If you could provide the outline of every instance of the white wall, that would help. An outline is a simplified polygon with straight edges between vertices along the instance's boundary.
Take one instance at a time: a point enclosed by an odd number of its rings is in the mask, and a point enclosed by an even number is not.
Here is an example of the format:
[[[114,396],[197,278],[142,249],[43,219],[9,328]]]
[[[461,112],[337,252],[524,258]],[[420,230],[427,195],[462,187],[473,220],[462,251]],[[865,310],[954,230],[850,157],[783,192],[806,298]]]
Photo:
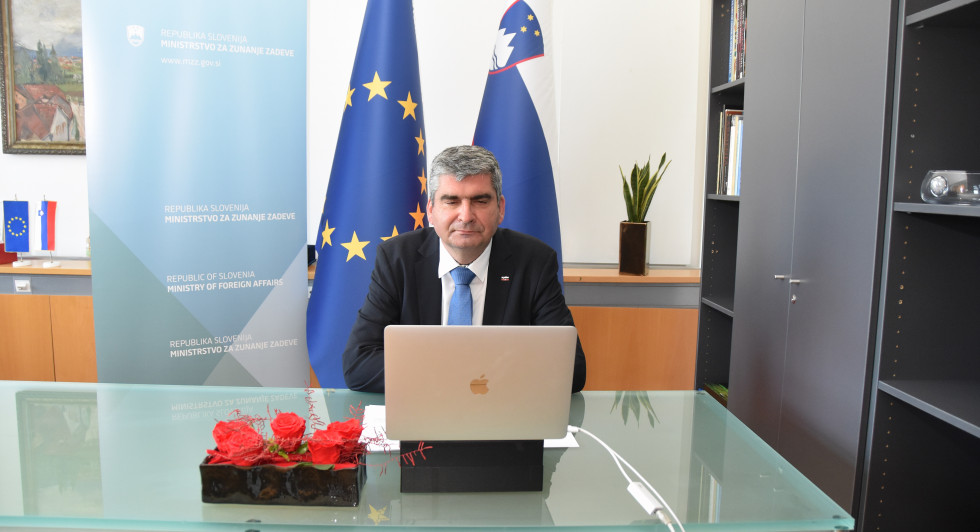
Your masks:
[[[648,217],[654,229],[650,259],[653,264],[699,265],[707,78],[709,7],[707,0],[615,0],[599,3],[580,0],[556,0],[553,14],[559,113],[559,166],[557,185],[565,262],[616,264],[618,251],[618,222],[625,217],[619,169],[667,152],[672,164],[654,200]],[[486,76],[488,61],[502,13],[513,0],[415,0],[415,14],[429,159],[446,146],[471,143]],[[313,242],[322,207],[366,0],[309,0],[308,239]],[[4,155],[0,155],[0,198],[39,201],[44,197],[58,201],[57,256],[85,257],[88,233],[87,188],[84,156]]]

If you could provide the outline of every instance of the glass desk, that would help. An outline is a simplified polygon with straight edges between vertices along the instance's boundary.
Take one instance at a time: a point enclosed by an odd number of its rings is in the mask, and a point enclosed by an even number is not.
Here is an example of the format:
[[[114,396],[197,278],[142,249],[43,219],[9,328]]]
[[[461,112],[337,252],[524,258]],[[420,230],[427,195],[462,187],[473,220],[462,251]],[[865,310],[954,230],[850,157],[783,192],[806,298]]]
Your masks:
[[[211,432],[216,420],[227,420],[232,409],[263,417],[276,410],[306,415],[311,411],[324,421],[347,419],[353,407],[383,403],[383,395],[336,390],[314,390],[309,395],[302,389],[47,383],[0,380],[0,473],[0,527],[123,530],[170,530],[287,531],[329,526],[352,527],[530,529],[550,527],[584,530],[666,530],[625,492],[627,483],[606,451],[583,433],[576,436],[578,447],[545,450],[543,492],[524,493],[401,494],[397,456],[379,453],[369,455],[367,480],[357,508],[203,504],[198,466],[213,443]],[[701,392],[587,392],[573,396],[571,422],[595,434],[631,463],[667,500],[689,531],[774,531],[851,529],[855,520],[709,396]]]

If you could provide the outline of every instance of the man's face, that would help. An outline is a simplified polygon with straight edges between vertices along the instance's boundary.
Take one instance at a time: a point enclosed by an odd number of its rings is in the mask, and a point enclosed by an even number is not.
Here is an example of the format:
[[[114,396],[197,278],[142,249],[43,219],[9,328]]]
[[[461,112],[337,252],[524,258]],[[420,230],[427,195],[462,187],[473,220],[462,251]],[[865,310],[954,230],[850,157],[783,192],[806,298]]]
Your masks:
[[[461,264],[469,264],[478,257],[486,248],[504,216],[504,198],[500,196],[499,201],[488,174],[480,174],[466,177],[458,182],[453,175],[440,176],[440,183],[434,198],[427,203],[427,213],[430,223],[454,259]]]

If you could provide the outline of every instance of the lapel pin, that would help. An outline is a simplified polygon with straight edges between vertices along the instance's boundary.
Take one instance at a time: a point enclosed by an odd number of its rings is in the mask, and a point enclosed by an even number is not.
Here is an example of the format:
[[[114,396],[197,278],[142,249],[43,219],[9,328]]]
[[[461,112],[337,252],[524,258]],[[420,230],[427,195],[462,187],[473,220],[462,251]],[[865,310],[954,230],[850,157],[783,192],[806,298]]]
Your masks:
[[[510,280],[510,276],[501,276],[500,280],[502,281],[500,282],[509,282]]]

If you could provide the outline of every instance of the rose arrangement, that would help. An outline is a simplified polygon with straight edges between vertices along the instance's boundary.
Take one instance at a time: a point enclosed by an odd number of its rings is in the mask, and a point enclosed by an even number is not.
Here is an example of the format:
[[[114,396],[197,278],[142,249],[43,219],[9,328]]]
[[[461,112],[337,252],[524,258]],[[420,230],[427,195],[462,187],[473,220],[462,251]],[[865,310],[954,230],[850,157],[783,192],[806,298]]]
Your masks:
[[[270,424],[272,436],[267,439],[256,426],[264,425],[265,418],[241,416],[230,421],[218,421],[212,432],[217,448],[208,450],[208,465],[227,464],[243,466],[251,466],[268,464],[286,467],[304,464],[312,464],[320,468],[332,467],[339,470],[356,467],[360,456],[365,453],[365,444],[358,442],[362,431],[361,420],[352,418],[342,422],[331,422],[325,429],[315,430],[306,437],[306,420],[293,412],[277,412]]]

